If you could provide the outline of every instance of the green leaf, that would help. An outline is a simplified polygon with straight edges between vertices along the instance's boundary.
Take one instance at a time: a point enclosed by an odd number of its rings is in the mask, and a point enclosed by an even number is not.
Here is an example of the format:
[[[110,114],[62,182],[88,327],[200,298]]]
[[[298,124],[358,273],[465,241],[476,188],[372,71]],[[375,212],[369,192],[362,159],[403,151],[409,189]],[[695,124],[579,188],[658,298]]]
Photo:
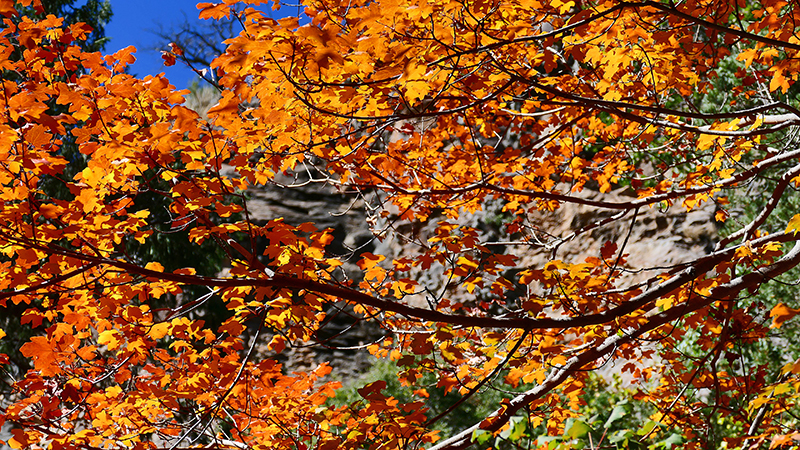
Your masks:
[[[659,425],[659,423],[655,421],[651,420],[647,421],[642,428],[637,434],[641,436],[644,436],[650,433],[655,427]]]
[[[569,437],[573,439],[577,439],[581,438],[585,436],[592,431],[588,424],[580,420],[572,420],[571,425],[569,419],[565,426],[565,436]]]
[[[524,436],[527,425],[527,418],[520,416],[513,416],[510,420],[510,426],[506,429],[501,432],[500,435],[501,438],[510,440],[515,441],[520,439]]]
[[[673,446],[681,444],[683,441],[683,436],[677,433],[673,433],[665,440],[660,443],[664,448],[672,450]]]
[[[486,430],[477,429],[473,431],[471,439],[472,442],[476,442],[481,445],[486,443],[492,436],[492,433]]]
[[[622,418],[627,415],[628,411],[627,405],[623,404],[619,404],[613,408],[611,414],[605,423],[603,428],[608,429],[616,421]]]
[[[621,442],[622,447],[625,447],[630,439],[634,439],[635,435],[631,430],[621,430],[616,432],[609,438],[609,442],[616,444]]]

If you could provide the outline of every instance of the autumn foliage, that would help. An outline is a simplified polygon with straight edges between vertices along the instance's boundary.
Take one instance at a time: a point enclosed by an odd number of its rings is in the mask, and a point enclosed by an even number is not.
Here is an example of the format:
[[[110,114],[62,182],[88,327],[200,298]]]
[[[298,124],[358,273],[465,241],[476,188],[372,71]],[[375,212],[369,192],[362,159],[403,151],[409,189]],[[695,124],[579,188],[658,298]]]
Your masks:
[[[795,2],[764,0],[607,1],[515,0],[305,0],[302,18],[272,19],[261,1],[198,4],[200,17],[212,20],[238,13],[244,29],[211,66],[221,97],[205,120],[183,105],[184,95],[159,74],[138,79],[125,73],[136,51],[130,47],[108,55],[80,51],[89,28],[51,16],[36,22],[16,12],[14,1],[2,0],[0,158],[0,308],[24,306],[20,320],[34,335],[17,350],[33,367],[9,380],[12,389],[0,399],[0,421],[12,430],[6,443],[13,448],[91,449],[100,448],[452,449],[483,445],[476,437],[487,432],[499,437],[522,416],[540,436],[560,436],[584,406],[584,387],[593,370],[613,360],[638,389],[637,400],[656,406],[650,430],[637,436],[645,446],[665,430],[678,430],[687,448],[704,448],[712,420],[731,424],[727,447],[788,444],[800,439],[784,422],[799,394],[800,364],[788,364],[777,374],[742,360],[738,346],[766,340],[800,312],[790,298],[769,307],[753,300],[754,293],[800,263],[800,214],[767,228],[782,200],[800,186],[800,152],[792,135],[800,121],[795,94],[800,65],[800,6]],[[420,401],[402,404],[384,392],[380,381],[360,388],[361,403],[342,407],[331,401],[340,385],[326,364],[302,373],[282,366],[281,353],[291,346],[314,344],[332,311],[347,309],[386,336],[361,350],[400,362],[402,382],[412,385],[431,375],[437,387],[469,397],[490,386],[507,390],[495,413],[454,435],[441,435],[424,407],[425,386],[416,385]],[[361,272],[344,276],[345,257],[326,250],[334,234],[308,223],[254,222],[248,210],[249,193],[265,188],[330,189],[365,203],[376,241],[400,235],[404,225],[433,224],[431,236],[405,235],[415,250],[403,255],[363,253],[354,261]],[[635,222],[638,213],[655,208],[696,209],[712,203],[730,231],[704,256],[667,267],[630,268],[625,261],[625,236],[578,260],[561,260],[559,244],[617,221]],[[157,197],[169,213],[168,230],[181,231],[192,244],[212,243],[225,251],[231,269],[217,276],[142,258],[132,250],[165,232],[141,198]],[[499,203],[502,232],[516,245],[551,253],[544,266],[517,267],[517,258],[460,219]],[[566,236],[552,236],[532,219],[571,203],[594,207],[598,219]],[[215,296],[227,307],[223,322],[214,328],[190,313]],[[745,193],[764,197],[766,206],[754,218],[739,215],[729,199]],[[736,80],[714,110],[698,107],[698,99],[718,91],[723,66]],[[165,62],[181,62],[180,48],[165,49]],[[421,272],[440,273],[444,279],[427,286]],[[647,274],[644,283],[624,278],[631,269]],[[548,445],[534,436],[526,446]],[[10,357],[0,355],[9,374]]]

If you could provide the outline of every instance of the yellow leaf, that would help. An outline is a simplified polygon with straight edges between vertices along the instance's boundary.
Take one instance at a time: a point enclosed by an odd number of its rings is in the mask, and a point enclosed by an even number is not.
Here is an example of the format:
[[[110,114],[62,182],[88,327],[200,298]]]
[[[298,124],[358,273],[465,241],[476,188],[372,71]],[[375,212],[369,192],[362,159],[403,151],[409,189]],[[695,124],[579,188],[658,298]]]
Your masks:
[[[283,266],[285,265],[290,261],[291,257],[291,252],[288,248],[284,248],[281,252],[278,257],[277,260],[279,266]]]
[[[774,392],[773,390],[774,395],[779,395],[791,392],[791,388],[788,383],[780,383],[774,387]]]
[[[410,81],[406,83],[406,101],[413,104],[418,100],[424,99],[431,91],[431,84],[425,81]]]
[[[800,230],[800,214],[795,214],[789,221],[787,225],[786,232],[794,232],[795,236]]]
[[[479,268],[478,267],[478,263],[477,262],[472,260],[472,258],[468,258],[461,255],[458,259],[456,264],[461,266],[465,266],[470,270]]]
[[[763,404],[769,403],[770,399],[769,398],[761,397],[757,397],[750,402],[750,408],[752,409],[756,409],[760,408]]]
[[[410,80],[420,80],[424,79],[425,74],[427,71],[427,65],[423,63],[421,64],[416,61],[412,59],[407,62],[404,69],[404,77]]]
[[[668,297],[664,298],[660,298],[656,300],[656,307],[663,308],[664,310],[668,309],[672,307],[674,301],[674,297]]]
[[[783,367],[782,372],[783,374],[791,372],[792,373],[796,374],[800,374],[800,358],[793,363],[788,364]]]
[[[114,398],[119,397],[122,393],[122,388],[119,386],[110,386],[105,389],[106,396],[109,398]]]
[[[150,262],[146,264],[145,269],[154,271],[159,272],[163,272],[164,270],[164,266],[157,262]]]
[[[152,326],[148,334],[152,339],[157,340],[163,338],[168,332],[170,328],[170,323],[166,322],[162,322]]]
[[[574,1],[570,1],[554,0],[552,4],[554,7],[558,8],[560,14],[564,14],[568,12],[575,6],[575,2]]]
[[[764,116],[762,115],[758,115],[756,118],[756,119],[749,129],[752,130],[753,130],[759,127],[763,124],[764,120]]]
[[[116,330],[111,329],[101,332],[98,337],[98,343],[102,345],[106,345],[109,350],[113,350],[119,346],[119,340],[117,337],[120,333]]]
[[[750,241],[746,241],[743,245],[736,249],[735,254],[736,258],[743,259],[748,258],[753,256],[753,250]]]
[[[701,134],[697,142],[697,146],[698,150],[705,150],[711,147],[715,141],[719,139],[719,136],[706,134]]]

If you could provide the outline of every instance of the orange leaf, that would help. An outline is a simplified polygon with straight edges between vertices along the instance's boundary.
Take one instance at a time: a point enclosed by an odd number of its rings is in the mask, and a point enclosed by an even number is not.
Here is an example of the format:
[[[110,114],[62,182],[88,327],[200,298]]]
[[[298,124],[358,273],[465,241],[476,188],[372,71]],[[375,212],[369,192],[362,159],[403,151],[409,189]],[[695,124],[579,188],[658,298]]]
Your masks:
[[[12,438],[8,440],[8,445],[12,448],[16,449],[29,448],[30,442],[28,438],[27,434],[24,430],[18,429],[11,430]]]
[[[229,18],[231,13],[230,6],[223,3],[215,4],[206,2],[197,4],[197,8],[201,10],[199,14],[199,19],[211,19],[218,20],[222,18]]]
[[[79,357],[86,361],[92,361],[95,357],[95,353],[97,349],[95,346],[86,346],[78,350],[77,353]]]
[[[790,87],[789,80],[786,79],[781,69],[776,69],[770,82],[769,89],[771,92],[777,90],[779,87],[783,93],[786,93]]]
[[[800,313],[800,309],[794,309],[790,308],[782,303],[780,303],[771,309],[769,316],[773,318],[771,328],[780,328],[783,324],[785,322]]]
[[[51,376],[60,372],[60,369],[56,366],[57,354],[55,353],[54,344],[48,341],[47,337],[37,336],[33,336],[29,342],[20,347],[20,352],[25,356],[33,359],[35,368],[41,371],[44,376]]]
[[[358,262],[358,266],[363,270],[368,270],[376,266],[380,262],[386,259],[386,257],[382,255],[375,255],[366,251],[362,256],[362,260]]]

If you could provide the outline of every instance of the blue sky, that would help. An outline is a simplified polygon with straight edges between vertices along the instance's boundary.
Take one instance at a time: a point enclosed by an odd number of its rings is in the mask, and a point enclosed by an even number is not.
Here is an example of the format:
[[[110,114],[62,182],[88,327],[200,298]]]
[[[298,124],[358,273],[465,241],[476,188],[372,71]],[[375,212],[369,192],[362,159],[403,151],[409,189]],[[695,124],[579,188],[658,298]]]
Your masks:
[[[141,77],[150,74],[165,72],[172,84],[181,89],[186,87],[195,77],[193,72],[179,63],[171,67],[165,67],[159,51],[153,49],[157,44],[158,39],[154,32],[161,26],[167,29],[186,20],[198,20],[199,11],[196,7],[197,3],[211,0],[111,0],[113,15],[111,22],[106,28],[106,35],[112,39],[106,47],[106,52],[110,53],[133,44],[138,50],[136,54],[137,62],[131,67],[131,73]]]
[[[105,49],[105,53],[111,53],[131,45],[137,47],[136,62],[131,68],[131,73],[140,77],[151,74],[165,73],[173,85],[180,89],[186,88],[196,77],[193,71],[183,66],[180,62],[170,67],[164,66],[160,51],[155,48],[159,43],[159,38],[154,33],[160,29],[169,30],[188,20],[203,23],[198,17],[197,2],[218,3],[222,0],[111,0],[113,15],[111,22],[106,28],[106,36],[112,38]],[[291,7],[285,6],[278,11],[273,11],[271,4],[265,3],[259,7],[275,19],[300,12],[299,7]]]

